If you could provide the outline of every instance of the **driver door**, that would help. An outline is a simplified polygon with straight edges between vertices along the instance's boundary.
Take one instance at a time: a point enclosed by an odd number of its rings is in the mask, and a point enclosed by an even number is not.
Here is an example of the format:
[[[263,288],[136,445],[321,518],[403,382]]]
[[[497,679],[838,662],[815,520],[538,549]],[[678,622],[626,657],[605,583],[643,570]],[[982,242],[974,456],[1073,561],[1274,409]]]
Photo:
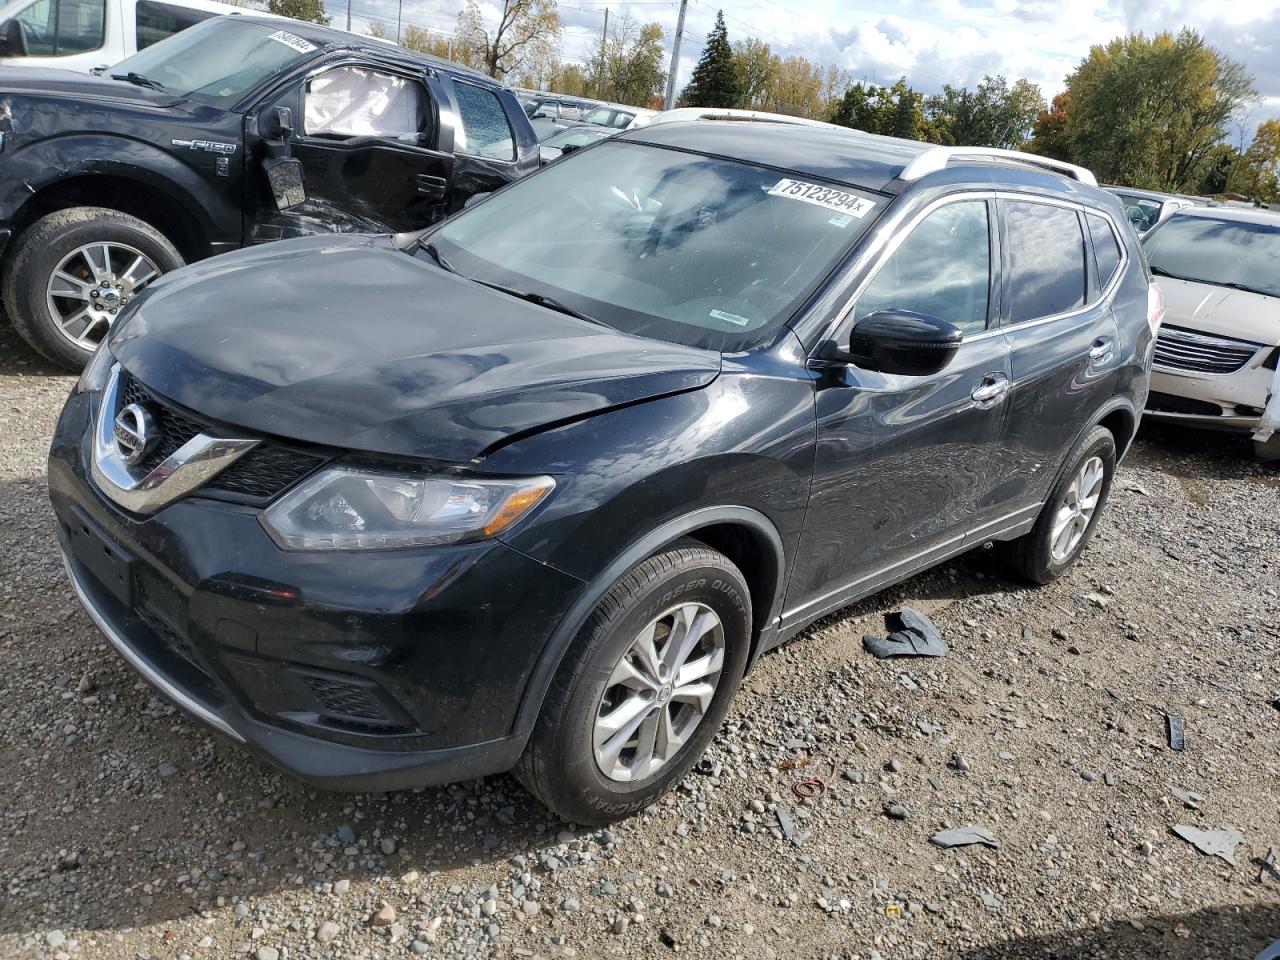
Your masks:
[[[247,226],[248,243],[322,233],[406,231],[425,227],[446,215],[449,209],[454,160],[452,128],[440,124],[439,98],[444,95],[434,78],[374,62],[345,62],[326,65],[274,97],[246,120],[255,160],[252,176],[253,203]],[[301,196],[290,196],[287,207],[274,193],[262,166],[271,154],[299,161],[302,180]],[[278,120],[280,107],[288,109],[293,128],[282,136]]]

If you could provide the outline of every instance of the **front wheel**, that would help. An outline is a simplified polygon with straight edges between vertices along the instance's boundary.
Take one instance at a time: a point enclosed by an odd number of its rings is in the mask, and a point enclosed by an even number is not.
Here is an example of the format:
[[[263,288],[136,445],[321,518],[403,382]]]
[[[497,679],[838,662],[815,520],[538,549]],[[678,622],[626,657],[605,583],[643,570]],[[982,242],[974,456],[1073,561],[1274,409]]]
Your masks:
[[[1116,449],[1113,435],[1104,427],[1098,426],[1091,429],[1072,452],[1066,469],[1052,491],[1031,531],[1009,546],[1011,562],[1016,571],[1034,583],[1044,584],[1061,577],[1076,561],[1091,538],[1110,491],[1116,467]]]
[[[636,812],[657,800],[684,776],[717,732],[745,670],[750,640],[751,614],[748,587],[730,559],[700,543],[686,542],[644,561],[621,578],[602,599],[558,670],[516,775],[531,793],[567,821],[600,826]]]
[[[108,208],[76,207],[53,212],[32,224],[18,239],[4,275],[3,292],[5,305],[15,329],[39,354],[71,370],[82,368],[128,301],[159,276],[182,265],[181,255],[162,234],[141,219]]]

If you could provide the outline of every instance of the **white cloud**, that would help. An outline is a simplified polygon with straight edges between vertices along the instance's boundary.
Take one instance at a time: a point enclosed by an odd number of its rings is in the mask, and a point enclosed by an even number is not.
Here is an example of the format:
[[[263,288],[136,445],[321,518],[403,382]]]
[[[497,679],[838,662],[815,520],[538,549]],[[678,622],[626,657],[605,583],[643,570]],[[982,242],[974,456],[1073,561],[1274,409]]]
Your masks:
[[[1280,114],[1280,0],[1258,0],[1229,4],[1206,0],[934,0],[785,0],[699,0],[689,6],[679,78],[681,87],[688,80],[715,17],[718,2],[723,4],[731,41],[755,35],[783,55],[800,55],[847,69],[855,78],[890,83],[905,74],[914,87],[933,93],[944,84],[975,85],[986,74],[1003,74],[1010,79],[1025,76],[1039,85],[1047,98],[1060,91],[1065,77],[1092,47],[1132,31],[1175,31],[1185,24],[1202,31],[1214,45],[1250,66],[1262,98],[1253,121]],[[561,0],[560,10],[565,26],[563,50],[566,59],[586,63],[600,43],[604,2]],[[450,33],[462,0],[404,0],[402,21]],[[676,23],[677,3],[646,2],[608,4],[613,18],[626,13],[639,20],[660,22],[670,39]],[[353,26],[377,19],[395,26],[398,0],[353,0]],[[336,26],[345,22],[346,3],[328,0]],[[497,7],[488,0],[484,6],[496,21]]]

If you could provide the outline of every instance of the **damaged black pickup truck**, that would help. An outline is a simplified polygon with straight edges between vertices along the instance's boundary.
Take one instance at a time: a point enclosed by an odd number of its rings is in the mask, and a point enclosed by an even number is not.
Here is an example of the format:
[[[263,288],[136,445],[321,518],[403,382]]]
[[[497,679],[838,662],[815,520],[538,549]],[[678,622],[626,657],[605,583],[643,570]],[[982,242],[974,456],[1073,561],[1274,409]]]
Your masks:
[[[212,19],[156,44],[94,78],[65,71],[16,68],[0,71],[0,248],[4,306],[15,328],[39,353],[70,368],[81,367],[127,301],[152,279],[185,263],[258,242],[317,233],[406,231],[421,228],[461,208],[470,197],[493,190],[538,167],[537,139],[514,94],[481,74],[380,42],[308,24],[234,16]]]

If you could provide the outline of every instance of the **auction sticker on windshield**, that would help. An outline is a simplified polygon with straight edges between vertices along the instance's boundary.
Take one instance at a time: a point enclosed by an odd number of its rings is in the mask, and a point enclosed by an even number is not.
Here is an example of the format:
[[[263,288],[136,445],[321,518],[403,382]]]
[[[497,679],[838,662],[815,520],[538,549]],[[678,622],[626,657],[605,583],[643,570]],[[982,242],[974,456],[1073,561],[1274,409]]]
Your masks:
[[[315,45],[308,41],[300,37],[282,30],[269,35],[269,39],[282,43],[301,53],[306,53],[316,49]]]
[[[874,202],[847,192],[820,184],[790,179],[781,179],[768,190],[768,194],[809,203],[856,217],[861,218],[874,207]]]

